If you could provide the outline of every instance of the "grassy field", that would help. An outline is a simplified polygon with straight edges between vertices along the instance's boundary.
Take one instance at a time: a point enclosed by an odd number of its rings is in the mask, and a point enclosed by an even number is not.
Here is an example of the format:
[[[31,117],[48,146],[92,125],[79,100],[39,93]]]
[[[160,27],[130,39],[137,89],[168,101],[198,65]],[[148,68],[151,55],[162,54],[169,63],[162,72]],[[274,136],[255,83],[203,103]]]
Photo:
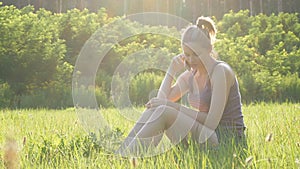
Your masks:
[[[117,109],[106,109],[101,111],[103,115],[114,128],[112,133],[104,135],[96,135],[86,132],[80,123],[74,109],[58,110],[48,110],[44,109],[34,110],[0,110],[0,150],[1,148],[0,168],[4,168],[7,165],[16,166],[22,168],[88,168],[166,168],[214,168],[218,169],[223,168],[227,169],[236,168],[279,168],[296,169],[300,168],[300,104],[273,104],[257,103],[259,104],[244,105],[243,110],[247,127],[247,141],[248,147],[240,151],[235,147],[230,145],[217,147],[219,149],[203,149],[198,145],[192,142],[188,148],[179,145],[167,152],[160,155],[142,159],[132,162],[132,160],[108,154],[103,147],[112,139],[121,141],[127,133],[134,123],[122,118]],[[14,153],[16,148],[17,154]]]

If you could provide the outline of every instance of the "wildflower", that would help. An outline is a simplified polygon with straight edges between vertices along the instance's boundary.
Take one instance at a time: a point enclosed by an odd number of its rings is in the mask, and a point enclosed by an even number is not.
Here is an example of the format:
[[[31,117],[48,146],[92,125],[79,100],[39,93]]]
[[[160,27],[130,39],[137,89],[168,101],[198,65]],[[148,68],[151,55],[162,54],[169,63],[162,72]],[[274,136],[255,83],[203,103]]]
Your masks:
[[[18,149],[17,144],[15,140],[10,138],[7,138],[6,143],[4,149],[4,165],[5,165],[7,169],[14,169],[19,168],[18,165],[19,165],[18,158]]]
[[[25,146],[26,142],[26,137],[27,136],[23,137],[23,146]]]
[[[274,134],[270,133],[266,136],[265,140],[266,142],[270,142],[272,139],[272,135]]]
[[[269,164],[273,163],[272,162],[271,158],[267,158]]]
[[[253,160],[253,156],[251,156],[247,158],[246,159],[245,161],[246,165],[250,165],[251,164]]]
[[[300,159],[296,159],[295,162],[296,164],[300,165]]]
[[[131,159],[131,162],[133,166],[133,167],[137,167],[138,163],[137,159],[134,157]]]

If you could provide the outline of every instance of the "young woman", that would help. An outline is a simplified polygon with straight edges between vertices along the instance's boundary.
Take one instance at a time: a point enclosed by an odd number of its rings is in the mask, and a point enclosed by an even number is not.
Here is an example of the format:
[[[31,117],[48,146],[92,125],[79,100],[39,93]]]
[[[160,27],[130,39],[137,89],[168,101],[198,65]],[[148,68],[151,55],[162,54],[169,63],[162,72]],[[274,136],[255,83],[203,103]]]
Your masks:
[[[150,100],[146,105],[147,108],[135,125],[120,148],[117,152],[123,155],[130,153],[135,154],[141,145],[144,149],[152,145],[157,145],[165,133],[170,141],[175,144],[181,141],[190,132],[193,139],[201,143],[206,143],[217,145],[221,142],[234,138],[237,140],[244,138],[244,131],[245,127],[241,107],[241,98],[237,79],[233,71],[227,63],[218,60],[214,57],[213,48],[213,43],[215,39],[216,29],[213,21],[207,17],[200,17],[197,21],[196,25],[190,26],[185,30],[182,36],[181,42],[183,53],[173,58],[159,90],[158,96]],[[191,108],[182,105],[175,102],[179,99],[188,92],[188,98]],[[180,74],[174,85],[172,85],[175,75],[185,68],[188,69]]]

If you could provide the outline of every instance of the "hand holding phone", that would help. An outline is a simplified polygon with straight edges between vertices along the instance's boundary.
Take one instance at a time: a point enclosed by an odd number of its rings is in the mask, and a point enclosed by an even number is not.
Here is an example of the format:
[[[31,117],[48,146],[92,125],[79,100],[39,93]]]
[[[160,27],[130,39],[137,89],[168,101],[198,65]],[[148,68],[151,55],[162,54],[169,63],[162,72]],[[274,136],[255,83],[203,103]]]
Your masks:
[[[175,74],[183,69],[184,69],[184,64],[185,66],[184,59],[184,54],[180,54],[174,57],[173,58],[170,66],[169,67],[169,68],[168,72],[173,75],[175,75]]]
[[[184,66],[189,72],[191,69],[191,68],[189,64],[185,59],[184,62]]]

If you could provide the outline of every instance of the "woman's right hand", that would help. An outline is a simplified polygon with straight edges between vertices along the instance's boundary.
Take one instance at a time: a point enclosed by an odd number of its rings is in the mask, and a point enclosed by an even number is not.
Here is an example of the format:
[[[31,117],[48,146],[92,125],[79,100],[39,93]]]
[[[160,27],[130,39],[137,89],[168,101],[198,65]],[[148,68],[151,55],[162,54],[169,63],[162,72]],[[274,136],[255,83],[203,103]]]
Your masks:
[[[182,70],[184,67],[184,54],[180,54],[174,57],[173,58],[169,67],[168,72],[169,73],[172,75],[174,75],[178,72]]]

